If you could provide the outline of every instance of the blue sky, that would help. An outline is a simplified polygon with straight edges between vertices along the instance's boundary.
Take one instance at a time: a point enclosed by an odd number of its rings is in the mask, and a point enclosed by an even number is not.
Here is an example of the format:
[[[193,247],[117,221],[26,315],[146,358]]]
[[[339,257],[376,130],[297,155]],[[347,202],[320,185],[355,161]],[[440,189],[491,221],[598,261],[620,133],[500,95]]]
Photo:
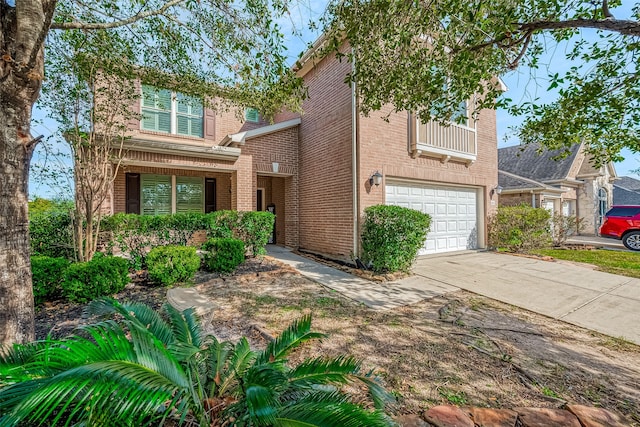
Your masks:
[[[547,86],[545,78],[549,71],[560,72],[567,69],[571,64],[564,60],[558,61],[565,46],[557,45],[552,48],[547,56],[541,59],[542,67],[536,72],[526,67],[522,67],[517,70],[502,77],[509,89],[506,95],[515,101],[538,99],[542,102],[552,102],[554,93],[545,92]],[[319,30],[308,30],[308,23],[312,20],[316,21],[323,13],[327,4],[326,0],[300,0],[292,5],[289,16],[280,20],[279,23],[284,33],[288,35],[289,56],[292,64],[305,49],[308,43],[312,43],[320,34]],[[32,126],[32,136],[42,135],[51,139],[48,144],[41,144],[34,155],[32,165],[45,165],[57,170],[68,167],[70,160],[53,154],[59,151],[68,151],[65,145],[55,141],[52,137],[57,129],[57,122],[46,118],[46,112],[36,108],[34,112],[34,122]],[[62,196],[71,197],[69,183],[65,180],[53,185],[32,170],[30,182],[30,195],[50,198]],[[523,119],[509,115],[505,110],[497,110],[498,146],[503,147],[518,144],[517,139],[508,129],[519,124]],[[625,160],[616,164],[616,169],[619,176],[632,175],[634,170],[640,168],[640,154],[634,155],[628,149],[622,152]],[[627,4],[613,10],[614,15],[618,18],[630,17],[631,13],[631,5]],[[592,40],[596,33],[588,30],[583,30],[580,36]]]

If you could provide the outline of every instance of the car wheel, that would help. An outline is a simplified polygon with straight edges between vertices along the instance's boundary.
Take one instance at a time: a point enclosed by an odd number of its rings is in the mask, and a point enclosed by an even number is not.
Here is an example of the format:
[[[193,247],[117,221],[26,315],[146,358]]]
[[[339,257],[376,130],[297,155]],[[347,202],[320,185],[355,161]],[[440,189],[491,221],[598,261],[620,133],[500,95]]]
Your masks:
[[[636,251],[640,251],[640,231],[633,231],[623,235],[622,242],[626,248]]]

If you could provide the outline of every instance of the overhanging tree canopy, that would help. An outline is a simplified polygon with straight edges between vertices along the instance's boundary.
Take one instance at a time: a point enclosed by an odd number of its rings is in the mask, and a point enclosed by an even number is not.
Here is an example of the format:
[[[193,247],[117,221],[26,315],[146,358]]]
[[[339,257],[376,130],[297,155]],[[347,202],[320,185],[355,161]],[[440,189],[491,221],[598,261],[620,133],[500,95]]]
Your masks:
[[[551,148],[567,147],[578,142],[585,142],[588,150],[600,161],[620,160],[620,150],[625,147],[640,152],[640,90],[638,68],[640,49],[639,6],[635,5],[631,19],[616,19],[614,7],[622,5],[619,0],[610,2],[541,0],[450,0],[416,1],[388,0],[335,0],[323,19],[331,42],[328,49],[335,51],[346,37],[353,49],[346,56],[356,65],[348,80],[356,83],[364,114],[380,109],[382,105],[391,104],[398,110],[415,111],[424,121],[433,118],[445,123],[453,119],[461,100],[475,99],[474,111],[489,107],[501,106],[527,118],[517,132],[524,143],[537,142]],[[568,70],[550,73],[548,89],[558,91],[557,101],[541,105],[536,101],[518,105],[503,97],[496,78],[523,64],[536,68],[549,42],[564,42],[569,46],[564,58],[554,58],[558,62],[575,61]],[[597,30],[596,41],[591,42],[581,37],[581,29]]]

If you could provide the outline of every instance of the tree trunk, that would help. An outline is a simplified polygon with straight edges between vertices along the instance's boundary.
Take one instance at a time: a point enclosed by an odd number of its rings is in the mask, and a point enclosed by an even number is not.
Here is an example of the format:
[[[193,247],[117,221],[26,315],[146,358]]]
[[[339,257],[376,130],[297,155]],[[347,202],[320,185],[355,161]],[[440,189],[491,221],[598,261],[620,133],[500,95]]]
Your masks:
[[[30,341],[34,339],[34,306],[30,262],[30,246],[28,228],[28,171],[33,148],[26,145],[31,141],[28,132],[31,115],[31,103],[10,102],[4,95],[4,85],[0,83],[0,92],[3,96],[0,105],[0,346]],[[26,127],[27,133],[20,135]]]
[[[34,306],[31,275],[28,221],[28,180],[30,163],[36,141],[31,137],[30,126],[32,108],[39,95],[44,71],[44,58],[43,43],[49,27],[56,1],[38,0],[19,0],[12,6],[4,0],[0,0],[0,294],[0,347],[34,340]]]

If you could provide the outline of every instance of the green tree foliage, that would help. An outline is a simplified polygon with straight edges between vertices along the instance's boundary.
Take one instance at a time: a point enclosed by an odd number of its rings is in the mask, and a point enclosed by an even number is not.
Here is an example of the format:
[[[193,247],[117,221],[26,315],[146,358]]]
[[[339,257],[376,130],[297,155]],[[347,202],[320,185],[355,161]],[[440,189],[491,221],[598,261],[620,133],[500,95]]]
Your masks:
[[[454,119],[461,101],[472,100],[471,106],[476,114],[480,109],[500,105],[528,118],[518,130],[522,142],[539,142],[550,148],[568,147],[577,142],[585,142],[588,150],[600,161],[619,159],[619,151],[625,146],[636,152],[640,152],[640,90],[638,68],[640,25],[640,8],[636,4],[629,19],[616,19],[615,12],[621,1],[496,0],[409,2],[401,0],[333,0],[323,21],[329,34],[325,51],[336,52],[347,38],[352,49],[342,53],[355,65],[347,80],[355,83],[360,97],[362,111],[366,114],[390,104],[398,111],[415,111],[424,122],[433,118],[445,124]],[[537,84],[559,92],[557,101],[542,105],[538,100],[517,105],[506,98],[498,99],[502,91],[496,78],[524,64],[537,69],[541,59],[556,42],[566,42],[568,47],[555,62],[573,65],[567,70],[550,70],[548,77]],[[594,29],[593,43],[581,37],[581,30]]]
[[[287,364],[289,354],[302,344],[326,336],[311,330],[311,317],[306,316],[295,322],[261,351],[251,350],[246,337],[235,343],[218,341],[213,335],[206,335],[192,309],[179,312],[167,304],[160,314],[143,305],[104,299],[92,302],[88,307],[90,313],[105,316],[112,319],[81,327],[78,334],[64,339],[17,346],[0,356],[0,427],[25,424],[125,426],[158,425],[168,420],[184,425],[291,426],[364,426],[375,427],[393,425],[381,410],[389,396],[370,374],[362,374],[360,361],[348,356],[308,359],[294,366]],[[354,403],[340,390],[341,386],[353,382],[365,385],[378,410],[368,410]]]
[[[424,244],[430,225],[431,219],[429,215],[416,210],[397,206],[375,205],[364,209],[364,219],[362,227],[361,241],[362,261],[376,272],[408,271],[416,258],[418,251]]]
[[[160,284],[164,286],[171,286],[178,282],[184,282],[192,280],[196,271],[199,269],[201,261],[200,257],[197,253],[195,247],[179,246],[160,246],[152,249],[147,256],[146,261],[149,277],[152,282]]]
[[[552,240],[550,232],[551,222],[551,215],[549,211],[543,208],[534,208],[525,204],[517,206],[500,206],[495,214],[490,217],[488,221],[488,241],[490,247],[498,249],[503,249],[512,252],[527,252],[531,250],[545,247],[550,245]]]

